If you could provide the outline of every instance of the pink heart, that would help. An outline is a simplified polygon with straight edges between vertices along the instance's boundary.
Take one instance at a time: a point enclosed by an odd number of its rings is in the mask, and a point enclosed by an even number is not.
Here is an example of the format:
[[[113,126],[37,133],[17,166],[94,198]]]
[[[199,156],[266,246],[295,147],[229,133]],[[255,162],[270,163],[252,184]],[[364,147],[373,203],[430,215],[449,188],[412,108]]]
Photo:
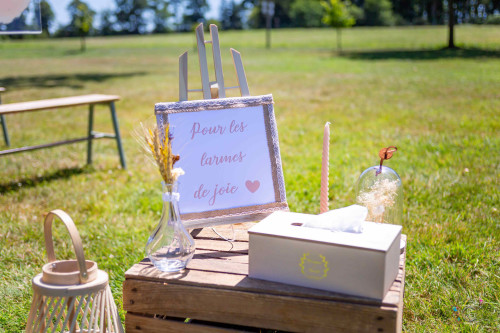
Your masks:
[[[248,190],[252,193],[256,192],[259,188],[260,186],[260,182],[257,180],[253,181],[247,180],[245,183],[246,186]]]

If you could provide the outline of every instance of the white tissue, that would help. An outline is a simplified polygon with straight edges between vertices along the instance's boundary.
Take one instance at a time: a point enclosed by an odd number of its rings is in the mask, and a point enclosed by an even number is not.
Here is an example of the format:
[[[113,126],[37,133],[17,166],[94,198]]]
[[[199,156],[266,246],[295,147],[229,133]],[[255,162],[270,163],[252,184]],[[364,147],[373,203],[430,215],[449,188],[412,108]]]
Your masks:
[[[333,210],[327,212],[316,216],[312,219],[303,224],[303,227],[325,229],[333,231],[360,233],[363,231],[362,227],[362,223],[366,218],[368,214],[368,211],[366,207],[358,205],[352,205],[350,206]]]

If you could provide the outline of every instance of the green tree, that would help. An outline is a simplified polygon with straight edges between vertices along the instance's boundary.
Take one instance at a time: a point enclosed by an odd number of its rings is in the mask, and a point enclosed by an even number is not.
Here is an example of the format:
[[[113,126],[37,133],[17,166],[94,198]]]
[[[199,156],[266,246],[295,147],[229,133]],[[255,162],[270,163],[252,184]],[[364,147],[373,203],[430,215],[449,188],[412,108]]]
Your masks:
[[[170,2],[177,3],[180,1],[156,0],[115,0],[115,4],[117,9],[115,13],[115,20],[112,24],[113,28],[117,33],[126,34],[143,34],[149,32],[149,24],[154,23],[153,32],[159,33],[168,31],[168,18],[172,16],[168,7]]]
[[[50,32],[49,30],[52,25],[54,22],[55,16],[50,5],[47,1],[44,0],[40,2],[40,12],[41,22],[42,34],[47,35],[45,36],[50,36]]]
[[[186,12],[183,17],[183,25],[189,29],[191,29],[196,25],[201,22],[205,20],[205,13],[208,11],[209,7],[207,0],[187,0],[186,7]]]
[[[275,5],[275,11],[273,19],[274,24],[274,28],[287,27],[291,27],[295,26],[291,16],[291,8],[294,1],[286,0],[272,0]],[[254,4],[253,8],[248,19],[249,25],[253,28],[261,28],[266,27],[266,18],[262,11],[262,4],[261,0],[254,0],[248,2]]]
[[[99,34],[104,36],[108,35],[112,35],[116,33],[115,29],[114,28],[114,13],[110,10],[105,10],[100,13],[100,21],[101,23],[99,29]]]
[[[325,14],[323,18],[323,22],[331,27],[336,28],[337,32],[337,51],[342,52],[341,43],[341,29],[353,26],[355,24],[355,20],[348,9],[345,3],[340,0],[330,0],[326,1],[320,1],[325,10]],[[346,4],[350,6],[350,3]]]
[[[320,0],[295,0],[292,4],[290,10],[290,15],[293,21],[293,25],[299,27],[318,27],[322,26],[322,19],[325,13],[324,7],[321,5]]]
[[[173,22],[174,29],[175,31],[179,31],[181,30],[182,22],[182,18],[178,13],[180,12],[180,8],[182,8],[182,4],[184,0],[170,0],[170,5],[172,9],[172,15],[174,19]]]
[[[115,16],[116,16],[116,24],[119,28],[119,31],[124,34],[138,34],[146,32],[148,21],[144,14],[144,13],[150,9],[149,5],[148,0],[115,0],[115,4],[117,9]]]
[[[83,53],[86,49],[86,42],[85,37],[89,35],[89,34],[93,28],[93,22],[95,13],[84,1],[80,0],[72,0],[68,5],[67,9],[70,15],[71,20],[69,24],[65,30],[66,34],[72,36],[79,36],[81,39],[81,50]]]
[[[221,12],[220,17],[220,21],[223,29],[227,30],[232,29],[243,29],[242,15],[242,11],[244,10],[243,4],[238,4],[233,0],[228,3],[224,0],[222,0],[220,10]]]
[[[165,0],[151,0],[150,3],[150,7],[154,13],[154,23],[155,25],[153,31],[155,33],[164,33],[169,31],[167,20],[174,15],[169,11],[168,6],[169,6],[169,2]]]
[[[369,26],[390,26],[395,24],[395,19],[394,14],[392,10],[392,3],[388,0],[365,0],[364,5],[364,19],[362,23]]]

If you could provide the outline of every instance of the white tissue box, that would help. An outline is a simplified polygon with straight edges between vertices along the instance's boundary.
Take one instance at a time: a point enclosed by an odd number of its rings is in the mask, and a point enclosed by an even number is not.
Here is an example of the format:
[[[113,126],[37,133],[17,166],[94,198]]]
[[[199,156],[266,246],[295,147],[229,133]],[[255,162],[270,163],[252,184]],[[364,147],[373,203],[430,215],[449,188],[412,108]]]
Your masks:
[[[249,231],[249,277],[314,288],[382,300],[395,279],[399,269],[401,226],[397,225],[362,222],[363,233],[335,232],[327,230],[299,226],[311,219],[313,215],[285,212],[275,212],[254,226]]]

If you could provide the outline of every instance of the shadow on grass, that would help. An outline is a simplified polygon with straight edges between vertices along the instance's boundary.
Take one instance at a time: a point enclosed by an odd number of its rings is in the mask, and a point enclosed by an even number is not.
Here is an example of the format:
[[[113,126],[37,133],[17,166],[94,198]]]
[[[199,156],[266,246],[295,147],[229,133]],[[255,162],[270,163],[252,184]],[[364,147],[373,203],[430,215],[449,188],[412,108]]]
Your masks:
[[[144,72],[131,72],[129,73],[89,73],[81,74],[53,75],[16,76],[0,78],[1,85],[9,89],[31,88],[33,87],[42,88],[70,87],[76,89],[80,89],[84,87],[83,82],[103,82],[110,79],[130,77],[147,74]]]
[[[382,50],[360,51],[344,51],[340,56],[356,60],[425,60],[448,59],[458,58],[465,59],[488,58],[500,58],[500,50],[493,50],[473,48],[458,48],[452,49],[445,48],[441,49],[406,50]]]
[[[24,188],[32,188],[42,183],[60,179],[66,179],[79,174],[89,173],[93,171],[92,167],[84,166],[86,167],[79,167],[69,168],[58,170],[52,173],[45,174],[45,175],[26,178],[2,184],[0,182],[0,194],[5,194],[10,192],[14,192]]]

